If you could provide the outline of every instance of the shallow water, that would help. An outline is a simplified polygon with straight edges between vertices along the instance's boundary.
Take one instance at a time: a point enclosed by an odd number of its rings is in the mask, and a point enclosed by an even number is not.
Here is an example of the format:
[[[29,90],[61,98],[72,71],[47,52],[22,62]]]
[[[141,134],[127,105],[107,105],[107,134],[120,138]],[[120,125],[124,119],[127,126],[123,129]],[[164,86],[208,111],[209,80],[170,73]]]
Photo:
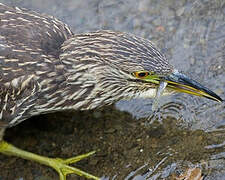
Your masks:
[[[225,27],[225,0],[170,0],[166,1],[160,0],[143,0],[139,1],[133,0],[118,1],[104,0],[78,0],[74,1],[48,0],[49,1],[40,0],[6,1],[0,0],[9,4],[27,8],[55,16],[68,24],[77,33],[82,32],[93,31],[99,29],[109,29],[128,32],[150,39],[159,47],[175,67],[206,86],[225,99]],[[128,112],[139,121],[140,121],[148,133],[137,138],[138,149],[140,157],[138,163],[128,158],[125,167],[121,167],[116,164],[117,168],[113,169],[109,174],[102,172],[107,178],[124,179],[157,179],[170,178],[173,173],[177,176],[190,167],[200,167],[207,180],[220,179],[225,179],[225,103],[214,102],[207,99],[200,98],[182,94],[178,94],[173,96],[160,98],[160,103],[161,107],[160,112],[161,121],[158,123],[158,116],[154,116],[151,110],[153,101],[151,100],[142,100],[120,101],[115,105],[119,110]],[[115,136],[110,128],[107,132]],[[0,173],[0,176],[7,177]]]

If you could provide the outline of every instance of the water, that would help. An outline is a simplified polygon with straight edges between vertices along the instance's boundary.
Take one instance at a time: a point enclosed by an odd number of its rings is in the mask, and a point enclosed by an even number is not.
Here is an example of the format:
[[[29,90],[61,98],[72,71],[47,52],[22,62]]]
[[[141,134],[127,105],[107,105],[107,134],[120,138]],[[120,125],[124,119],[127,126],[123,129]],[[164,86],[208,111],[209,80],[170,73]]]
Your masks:
[[[38,11],[53,15],[65,22],[77,33],[82,32],[92,31],[100,29],[109,29],[128,32],[150,39],[158,46],[176,68],[209,88],[217,93],[225,100],[225,50],[225,0],[170,0],[166,1],[160,0],[143,0],[139,1],[133,0],[118,1],[104,0],[95,0],[89,1],[85,0],[67,1],[55,0],[44,1],[38,0],[10,1],[6,0],[8,4],[29,8]],[[160,102],[161,107],[160,114],[162,120],[161,124],[157,122],[157,116],[153,116],[151,109],[153,101],[149,99],[145,100],[120,101],[115,105],[119,110],[131,113],[138,120],[145,119],[144,124],[145,128],[149,129],[149,134],[142,146],[145,153],[140,152],[139,156],[145,156],[144,160],[138,168],[134,168],[127,173],[123,173],[126,168],[121,166],[120,171],[115,172],[108,178],[123,179],[120,177],[125,177],[125,179],[158,179],[169,178],[174,173],[180,174],[189,168],[200,168],[206,176],[206,180],[221,179],[225,179],[225,103],[220,103],[197,97],[181,94],[168,97],[161,97]],[[133,166],[135,163],[128,160],[127,165]]]
[[[186,2],[185,6],[178,8],[174,7],[176,13],[183,12],[173,20],[163,21],[161,25],[169,29],[169,25],[174,23],[177,25],[175,29],[163,37],[163,41],[164,45],[162,47],[169,56],[170,61],[177,69],[181,70],[193,78],[214,90],[224,98],[225,80],[224,76],[225,62],[225,55],[224,51],[225,43],[225,13],[224,2],[220,1],[196,1],[192,2]],[[205,171],[213,170],[205,179],[225,179],[225,168],[224,164],[225,150],[224,140],[225,124],[225,104],[210,101],[187,95],[177,95],[167,98],[163,98],[161,101],[162,106],[160,112],[165,121],[169,118],[173,118],[177,120],[177,125],[181,127],[195,132],[201,130],[206,138],[206,145],[203,147],[197,143],[201,158],[201,162],[204,158],[207,167]],[[150,110],[153,102],[149,100],[134,100],[129,102],[118,102],[117,107],[123,110],[128,111],[138,118],[143,117],[155,118]],[[169,163],[167,162],[160,166],[163,168],[154,174],[156,175],[149,176],[149,179],[163,178],[165,173],[169,173],[173,169],[179,164],[179,158],[174,161]],[[185,153],[175,149],[178,147],[170,147],[177,153]],[[146,174],[139,175],[134,177],[145,178]],[[191,159],[190,155],[186,154],[185,159]],[[195,166],[201,166],[200,162],[195,162]],[[209,156],[206,158],[201,155],[205,153]],[[161,19],[164,20],[167,18],[162,14]],[[187,142],[184,141],[182,145],[185,147]],[[195,144],[193,135],[193,141],[189,145]],[[194,153],[191,148],[189,153]],[[165,157],[171,158],[171,155]]]

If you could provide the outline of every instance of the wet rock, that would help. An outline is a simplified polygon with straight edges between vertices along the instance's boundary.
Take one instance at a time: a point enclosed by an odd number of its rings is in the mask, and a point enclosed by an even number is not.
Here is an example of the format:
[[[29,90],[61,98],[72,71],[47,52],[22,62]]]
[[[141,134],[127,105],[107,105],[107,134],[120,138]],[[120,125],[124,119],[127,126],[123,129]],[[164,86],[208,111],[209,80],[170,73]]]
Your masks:
[[[200,168],[196,167],[192,168],[187,168],[184,172],[179,175],[172,175],[171,180],[185,180],[183,179],[190,180],[203,180],[204,176],[203,177],[202,170]]]

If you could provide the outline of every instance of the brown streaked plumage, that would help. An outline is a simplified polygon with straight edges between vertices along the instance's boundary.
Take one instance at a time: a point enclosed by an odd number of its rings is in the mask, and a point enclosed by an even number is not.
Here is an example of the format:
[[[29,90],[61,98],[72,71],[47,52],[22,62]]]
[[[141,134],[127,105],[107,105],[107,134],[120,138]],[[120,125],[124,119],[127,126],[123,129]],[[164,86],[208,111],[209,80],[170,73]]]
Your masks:
[[[148,70],[163,74],[170,73],[172,69],[165,57],[148,41],[125,33],[106,31],[101,31],[87,34],[73,35],[67,26],[54,18],[38,14],[34,12],[18,8],[13,8],[1,5],[0,10],[1,25],[0,34],[1,42],[0,57],[0,69],[1,74],[0,78],[1,98],[1,108],[0,119],[8,124],[8,126],[13,126],[30,117],[37,114],[44,113],[66,109],[90,109],[101,106],[105,104],[110,104],[122,98],[129,98],[137,96],[140,88],[137,82],[127,84],[130,79],[135,79],[129,73],[139,70]],[[145,86],[140,89],[145,92],[149,89],[149,86]],[[124,75],[127,81],[120,81],[124,79]]]
[[[1,90],[0,99],[0,120],[11,126],[18,124],[21,120],[29,118],[34,113],[36,113],[33,106],[38,104],[37,98],[41,96],[42,90],[46,88],[47,82],[52,77],[52,81],[48,83],[54,85],[54,88],[50,88],[49,91],[52,91],[65,81],[65,79],[62,74],[61,63],[59,59],[59,56],[61,52],[61,46],[65,40],[71,37],[72,33],[66,24],[64,24],[52,17],[41,15],[35,12],[22,9],[9,7],[2,4],[0,6],[0,92]]]
[[[151,98],[155,96],[158,88],[163,95],[170,94],[178,90],[183,92],[205,97],[222,102],[222,99],[210,90],[180,73],[170,65],[168,61],[150,41],[125,33],[109,31],[101,31],[83,34],[74,35],[70,30],[67,25],[52,17],[24,9],[11,7],[0,4],[0,152],[7,155],[16,155],[27,159],[34,160],[46,165],[53,167],[59,174],[61,180],[66,179],[66,174],[75,173],[89,178],[98,179],[98,178],[67,165],[90,155],[91,153],[80,157],[66,160],[52,159],[25,152],[16,148],[2,140],[5,129],[15,125],[32,116],[44,113],[70,109],[81,110],[91,109],[105,105],[111,104],[121,99],[125,99],[145,97]],[[164,81],[168,88],[160,89],[159,84]],[[67,173],[61,169],[67,169]]]

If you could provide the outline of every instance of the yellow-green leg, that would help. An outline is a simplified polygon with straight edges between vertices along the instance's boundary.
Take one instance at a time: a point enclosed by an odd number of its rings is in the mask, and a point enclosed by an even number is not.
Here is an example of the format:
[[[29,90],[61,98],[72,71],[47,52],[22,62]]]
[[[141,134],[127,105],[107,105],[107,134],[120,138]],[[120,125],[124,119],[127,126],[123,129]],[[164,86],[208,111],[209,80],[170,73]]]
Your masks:
[[[55,169],[59,174],[60,180],[66,180],[66,176],[69,174],[76,174],[80,176],[83,176],[89,179],[101,180],[97,177],[87,173],[74,167],[68,165],[79,161],[95,153],[95,151],[93,151],[89,153],[77,156],[72,158],[66,159],[54,158],[50,158],[42,156],[17,148],[14,146],[6,142],[7,141],[0,140],[0,153],[2,153],[6,155],[13,156],[21,157],[21,158],[38,162],[47,166],[49,166]]]

